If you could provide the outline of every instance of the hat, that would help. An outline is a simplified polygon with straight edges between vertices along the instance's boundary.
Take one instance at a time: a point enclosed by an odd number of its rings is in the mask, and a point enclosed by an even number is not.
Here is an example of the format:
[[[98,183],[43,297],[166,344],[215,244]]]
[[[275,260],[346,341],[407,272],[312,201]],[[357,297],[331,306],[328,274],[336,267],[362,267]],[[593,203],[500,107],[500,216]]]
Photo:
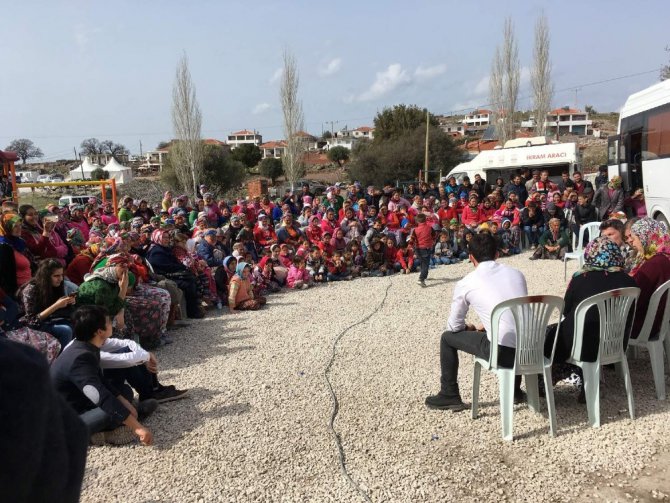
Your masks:
[[[449,222],[450,225],[455,225],[453,224],[457,225],[458,224],[458,220],[456,218],[452,218]]]
[[[217,231],[214,229],[209,229],[205,231],[204,234],[205,237],[210,236],[215,236],[217,235]]]
[[[217,228],[216,231],[216,236],[225,236],[223,229],[219,228]]]
[[[259,220],[263,220],[267,219],[267,215],[262,213],[258,215],[257,219]]]

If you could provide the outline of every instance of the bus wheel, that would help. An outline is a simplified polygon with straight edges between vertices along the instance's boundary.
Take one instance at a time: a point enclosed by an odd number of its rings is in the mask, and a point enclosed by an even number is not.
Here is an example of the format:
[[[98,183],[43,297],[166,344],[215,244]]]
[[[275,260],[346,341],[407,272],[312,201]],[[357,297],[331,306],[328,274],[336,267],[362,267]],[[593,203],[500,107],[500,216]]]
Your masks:
[[[670,229],[670,227],[669,223],[667,219],[663,213],[660,212],[656,214],[654,218],[656,221],[664,223],[666,226],[666,228]]]

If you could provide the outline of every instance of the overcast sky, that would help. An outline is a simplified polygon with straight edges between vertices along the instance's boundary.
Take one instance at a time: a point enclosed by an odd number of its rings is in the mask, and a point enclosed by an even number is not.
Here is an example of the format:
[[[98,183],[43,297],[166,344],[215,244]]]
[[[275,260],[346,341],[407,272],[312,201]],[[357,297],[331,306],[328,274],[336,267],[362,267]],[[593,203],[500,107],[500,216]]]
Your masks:
[[[377,110],[400,103],[427,106],[434,114],[472,108],[487,104],[487,77],[494,49],[500,41],[504,16],[514,18],[522,68],[521,108],[529,108],[528,83],[535,19],[544,10],[551,29],[551,56],[555,86],[554,106],[591,104],[599,111],[619,110],[628,95],[659,80],[657,68],[667,61],[669,0],[605,1],[399,1],[365,0],[354,2],[281,1],[70,1],[34,1],[0,0],[3,21],[0,54],[3,74],[0,89],[0,149],[16,138],[29,137],[45,152],[45,161],[71,157],[83,138],[114,139],[138,154],[140,140],[145,151],[172,137],[170,106],[175,67],[182,53],[187,53],[203,116],[203,136],[224,139],[229,132],[245,128],[260,130],[265,141],[282,138],[278,93],[282,51],[285,46],[294,52],[300,69],[300,94],[303,104],[307,131],[318,135],[335,120],[335,128],[370,125]],[[567,91],[571,87],[652,70],[647,74]]]

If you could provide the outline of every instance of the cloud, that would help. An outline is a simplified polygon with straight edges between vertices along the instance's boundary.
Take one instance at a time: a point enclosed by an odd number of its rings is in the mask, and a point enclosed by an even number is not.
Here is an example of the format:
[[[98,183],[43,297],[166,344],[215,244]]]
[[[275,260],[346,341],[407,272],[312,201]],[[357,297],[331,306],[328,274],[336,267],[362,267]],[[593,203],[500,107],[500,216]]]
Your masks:
[[[259,103],[253,108],[252,113],[252,114],[256,115],[261,114],[270,109],[271,105],[267,103]]]
[[[272,76],[270,78],[268,83],[273,84],[279,81],[283,74],[283,68],[279,67],[281,68],[276,69]]]
[[[412,81],[411,75],[403,68],[401,64],[395,63],[390,65],[382,72],[377,72],[375,81],[371,85],[368,90],[359,95],[357,101],[368,101],[380,98],[386,95],[399,87],[407,85]]]
[[[342,64],[342,58],[337,57],[327,62],[320,64],[317,70],[318,74],[323,77],[333,75],[338,72],[341,68]]]
[[[445,73],[447,68],[445,64],[440,64],[436,65],[427,67],[419,66],[415,69],[414,75],[417,80],[425,80],[430,79]]]

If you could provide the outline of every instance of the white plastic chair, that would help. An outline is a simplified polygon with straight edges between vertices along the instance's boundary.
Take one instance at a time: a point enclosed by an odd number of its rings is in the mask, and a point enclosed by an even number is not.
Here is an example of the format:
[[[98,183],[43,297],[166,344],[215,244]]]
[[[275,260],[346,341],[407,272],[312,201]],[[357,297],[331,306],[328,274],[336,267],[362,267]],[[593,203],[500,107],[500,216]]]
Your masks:
[[[590,222],[580,226],[580,227],[576,243],[575,240],[575,236],[573,233],[573,252],[566,252],[564,256],[564,280],[567,280],[567,261],[573,259],[578,260],[579,268],[583,267],[584,259],[583,255],[584,253],[584,236],[587,235],[587,242],[591,241],[600,235],[600,222]]]
[[[658,400],[666,400],[666,391],[664,371],[664,343],[668,359],[668,365],[670,368],[670,338],[667,337],[670,330],[670,292],[667,296],[663,308],[663,315],[661,325],[658,333],[651,333],[654,321],[659,309],[659,305],[664,294],[670,290],[670,280],[663,284],[652,294],[642,328],[637,338],[629,340],[629,346],[636,348],[639,347],[644,347],[648,350],[651,362],[651,366],[655,384],[656,393]]]
[[[640,292],[639,288],[630,287],[605,292],[588,298],[582,301],[575,310],[574,339],[571,355],[567,362],[580,367],[583,373],[584,386],[589,422],[592,427],[600,427],[600,372],[603,365],[615,364],[618,373],[623,376],[628,402],[629,415],[631,419],[635,419],[633,391],[628,365],[623,346],[627,329],[626,324],[632,307],[634,317],[635,305]],[[594,306],[598,308],[600,324],[599,345],[598,354],[595,362],[586,362],[581,360],[581,355],[584,327],[587,311]]]
[[[478,415],[478,404],[481,368],[495,372],[498,378],[501,413],[502,435],[503,439],[509,441],[513,440],[513,422],[514,382],[517,375],[525,376],[529,408],[538,413],[540,408],[538,381],[538,375],[542,375],[544,379],[550,428],[550,435],[554,436],[556,432],[556,420],[551,372],[551,368],[556,342],[555,340],[550,359],[544,357],[544,348],[547,326],[554,310],[558,310],[558,317],[560,321],[564,305],[563,299],[555,296],[528,296],[511,299],[499,304],[494,308],[491,319],[491,348],[489,360],[475,358],[474,367],[471,416],[475,420]],[[517,335],[514,368],[498,367],[498,335],[501,316],[509,310],[513,316]]]

